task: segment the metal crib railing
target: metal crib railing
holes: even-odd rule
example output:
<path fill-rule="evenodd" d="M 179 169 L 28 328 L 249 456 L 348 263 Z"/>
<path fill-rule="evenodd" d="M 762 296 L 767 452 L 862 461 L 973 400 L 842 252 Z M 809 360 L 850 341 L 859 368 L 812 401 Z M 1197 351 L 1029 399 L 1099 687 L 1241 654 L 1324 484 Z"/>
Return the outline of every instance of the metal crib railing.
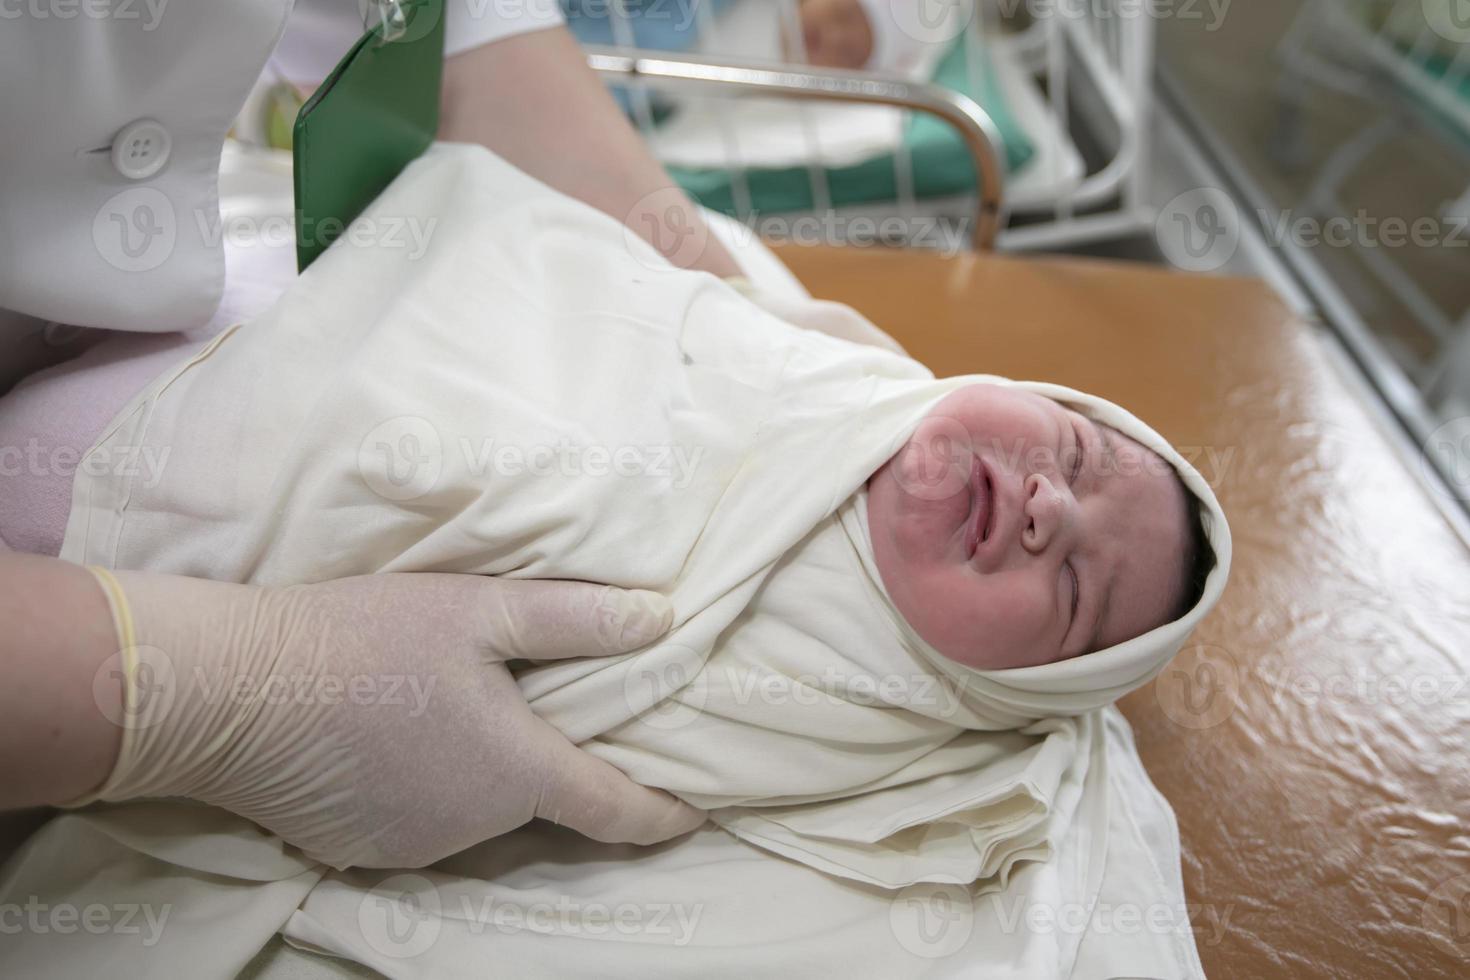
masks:
<path fill-rule="evenodd" d="M 809 159 L 806 169 L 813 211 L 939 216 L 969 227 L 966 238 L 976 248 L 991 243 L 1002 249 L 1055 248 L 1149 229 L 1154 216 L 1147 199 L 1147 149 L 1154 29 L 1150 6 L 1129 0 L 980 0 L 890 0 L 891 4 L 915 4 L 906 15 L 935 41 L 963 46 L 967 74 L 973 81 L 986 58 L 1007 65 L 1006 82 L 1027 89 L 1011 106 L 1022 126 L 1045 135 L 1047 149 L 1013 174 L 1005 174 L 1003 144 L 988 113 L 967 96 L 898 75 L 810 67 L 797 25 L 799 0 L 732 0 L 736 3 L 766 2 L 790 38 L 777 58 L 728 57 L 721 53 L 720 23 L 712 9 L 717 0 L 688 0 L 688 18 L 701 40 L 696 51 L 673 53 L 638 48 L 626 0 L 605 0 L 613 46 L 588 47 L 595 69 L 627 83 L 629 114 L 651 137 L 658 124 L 648 91 L 718 93 L 819 102 L 867 103 L 937 116 L 959 129 L 978 176 L 976 193 L 921 197 L 916 188 L 924 162 L 913 157 L 905 143 L 893 152 L 894 200 L 833 205 L 824 167 L 816 162 L 822 152 L 820 128 L 801 110 Z M 754 217 L 736 132 L 724 138 L 737 219 Z"/>

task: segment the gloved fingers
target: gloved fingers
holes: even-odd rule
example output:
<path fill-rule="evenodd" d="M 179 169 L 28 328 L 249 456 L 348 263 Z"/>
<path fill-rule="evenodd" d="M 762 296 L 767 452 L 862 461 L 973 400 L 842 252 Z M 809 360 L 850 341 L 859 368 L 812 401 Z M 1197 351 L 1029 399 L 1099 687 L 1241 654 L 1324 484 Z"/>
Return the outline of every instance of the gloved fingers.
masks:
<path fill-rule="evenodd" d="M 674 617 L 671 603 L 661 594 L 645 590 L 628 590 L 580 581 L 508 580 L 490 577 L 478 579 L 475 607 L 479 614 L 476 622 L 482 642 L 498 660 L 521 659 L 542 660 L 623 654 L 652 642 L 668 630 Z"/>
<path fill-rule="evenodd" d="M 618 769 L 575 746 L 557 730 L 538 718 L 536 723 L 543 727 L 548 754 L 545 760 L 545 778 L 535 815 L 562 825 L 601 842 L 616 843 L 652 844 L 687 833 L 705 823 L 706 814 L 665 792 L 635 783 Z"/>

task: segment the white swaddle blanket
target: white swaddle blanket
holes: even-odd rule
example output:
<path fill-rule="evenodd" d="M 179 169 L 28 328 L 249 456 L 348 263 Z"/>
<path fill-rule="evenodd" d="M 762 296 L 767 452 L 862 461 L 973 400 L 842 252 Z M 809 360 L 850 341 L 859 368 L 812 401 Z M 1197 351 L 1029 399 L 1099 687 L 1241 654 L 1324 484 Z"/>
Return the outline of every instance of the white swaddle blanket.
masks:
<path fill-rule="evenodd" d="M 1109 403 L 1055 386 L 1028 384 L 1160 450 L 1205 503 L 1217 562 L 1200 605 L 1183 619 L 1116 647 L 1062 663 L 1005 671 L 975 671 L 942 658 L 901 621 L 881 589 L 867 540 L 862 487 L 940 397 L 978 377 L 937 380 L 915 361 L 794 328 L 760 311 L 715 277 L 673 269 L 614 220 L 559 195 L 477 147 L 439 146 L 407 169 L 362 218 L 263 318 L 229 334 L 142 394 L 101 437 L 94 453 L 147 445 L 169 456 L 157 480 L 81 465 L 63 556 L 88 563 L 276 585 L 378 571 L 430 570 L 591 580 L 664 591 L 676 607 L 675 627 L 664 639 L 624 658 L 533 666 L 517 675 L 531 707 L 601 759 L 703 807 L 736 837 L 826 872 L 876 887 L 955 882 L 997 892 L 1025 862 L 1055 859 L 1065 838 L 1076 873 L 1064 890 L 1079 903 L 1096 896 L 1108 834 L 1107 747 L 1100 709 L 1157 674 L 1224 587 L 1230 540 L 1218 503 L 1198 475 L 1141 422 Z M 410 217 L 434 222 L 423 254 L 371 239 Z M 257 880 L 249 851 L 281 852 L 264 837 L 236 853 L 241 880 Z M 165 858 L 193 847 L 181 833 L 148 849 Z"/>

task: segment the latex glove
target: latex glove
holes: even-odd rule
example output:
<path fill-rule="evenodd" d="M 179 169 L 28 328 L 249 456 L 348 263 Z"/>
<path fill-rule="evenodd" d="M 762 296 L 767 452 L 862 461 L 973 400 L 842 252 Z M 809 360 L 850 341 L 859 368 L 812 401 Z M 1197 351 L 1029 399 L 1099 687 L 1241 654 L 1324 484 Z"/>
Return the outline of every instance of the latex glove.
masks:
<path fill-rule="evenodd" d="M 673 610 L 661 595 L 576 582 L 515 581 L 456 574 L 382 574 L 279 590 L 170 576 L 93 570 L 109 594 L 122 646 L 124 729 L 119 759 L 104 786 L 85 801 L 178 796 L 217 805 L 250 819 L 331 866 L 418 867 L 543 816 L 602 841 L 650 843 L 690 831 L 705 815 L 665 793 L 637 785 L 613 767 L 578 749 L 530 710 L 504 664 L 508 660 L 608 655 L 640 647 L 667 630 Z"/>
<path fill-rule="evenodd" d="M 761 290 L 743 277 L 728 277 L 724 280 L 761 308 L 783 320 L 796 326 L 816 331 L 856 343 L 880 347 L 908 357 L 907 351 L 893 338 L 851 307 L 845 304 L 808 297 L 790 298 Z"/>

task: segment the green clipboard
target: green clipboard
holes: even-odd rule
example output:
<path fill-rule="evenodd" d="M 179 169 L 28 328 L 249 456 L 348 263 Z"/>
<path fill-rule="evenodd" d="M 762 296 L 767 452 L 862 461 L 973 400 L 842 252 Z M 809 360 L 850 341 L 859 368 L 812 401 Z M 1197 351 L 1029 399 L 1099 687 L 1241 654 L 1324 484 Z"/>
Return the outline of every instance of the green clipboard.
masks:
<path fill-rule="evenodd" d="M 304 271 L 412 160 L 423 154 L 437 133 L 444 44 L 444 0 L 371 0 L 369 7 L 378 18 L 299 111 L 293 127 L 293 165 L 298 271 Z"/>

